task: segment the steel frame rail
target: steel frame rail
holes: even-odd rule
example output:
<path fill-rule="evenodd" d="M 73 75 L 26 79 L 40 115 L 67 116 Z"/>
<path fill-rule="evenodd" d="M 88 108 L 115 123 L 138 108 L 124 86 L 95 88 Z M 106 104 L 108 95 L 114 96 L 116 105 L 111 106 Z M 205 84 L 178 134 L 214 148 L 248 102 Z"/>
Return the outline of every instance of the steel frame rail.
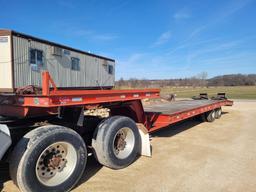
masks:
<path fill-rule="evenodd" d="M 71 106 L 76 106 L 95 105 L 105 103 L 119 102 L 123 102 L 135 100 L 141 100 L 147 98 L 160 98 L 160 89 L 129 90 L 79 90 L 73 89 L 65 90 L 61 90 L 56 87 L 56 85 L 48 72 L 46 71 L 42 73 L 42 94 L 11 95 L 0 95 L 0 100 L 5 102 L 0 103 L 0 115 L 11 116 L 24 117 L 28 115 L 29 111 L 35 114 L 45 113 L 46 110 L 52 113 L 56 112 L 56 108 L 60 107 Z"/>

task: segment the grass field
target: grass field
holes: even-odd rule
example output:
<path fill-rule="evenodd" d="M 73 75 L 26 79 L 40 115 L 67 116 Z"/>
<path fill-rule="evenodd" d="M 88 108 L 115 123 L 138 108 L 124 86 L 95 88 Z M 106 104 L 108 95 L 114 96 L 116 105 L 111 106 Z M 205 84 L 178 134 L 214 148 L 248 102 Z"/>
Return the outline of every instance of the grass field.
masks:
<path fill-rule="evenodd" d="M 208 94 L 210 97 L 215 95 L 219 92 L 224 92 L 226 93 L 228 98 L 237 99 L 256 99 L 256 86 L 237 86 L 233 87 L 208 87 L 210 88 L 202 87 L 194 87 L 196 88 L 190 87 L 165 87 L 161 89 L 161 94 L 164 95 L 172 93 L 174 93 L 176 94 L 178 98 L 186 98 L 194 96 L 199 95 L 199 93 L 208 93 Z"/>
<path fill-rule="evenodd" d="M 162 96 L 167 95 L 173 93 L 175 93 L 178 98 L 191 98 L 192 96 L 196 96 L 200 93 L 208 93 L 209 97 L 214 96 L 219 92 L 224 92 L 226 93 L 228 98 L 235 99 L 256 99 L 256 86 L 234 86 L 230 87 L 226 86 L 227 87 L 207 87 L 209 88 L 203 87 L 167 87 L 161 88 L 161 94 Z M 127 89 L 127 87 L 117 87 L 117 89 Z"/>

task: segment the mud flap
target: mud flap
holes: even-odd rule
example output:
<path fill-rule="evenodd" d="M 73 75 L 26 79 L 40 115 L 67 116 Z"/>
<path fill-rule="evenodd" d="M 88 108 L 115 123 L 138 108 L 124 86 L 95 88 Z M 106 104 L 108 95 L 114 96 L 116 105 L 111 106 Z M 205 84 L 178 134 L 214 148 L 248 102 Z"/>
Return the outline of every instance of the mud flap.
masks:
<path fill-rule="evenodd" d="M 137 124 L 138 129 L 139 127 L 139 131 L 141 138 L 141 150 L 140 154 L 143 156 L 151 157 L 152 156 L 151 147 L 150 140 L 149 136 L 148 131 L 144 125 L 142 124 Z"/>
<path fill-rule="evenodd" d="M 9 128 L 6 125 L 0 124 L 0 161 L 8 149 L 11 145 L 12 141 L 11 140 Z"/>

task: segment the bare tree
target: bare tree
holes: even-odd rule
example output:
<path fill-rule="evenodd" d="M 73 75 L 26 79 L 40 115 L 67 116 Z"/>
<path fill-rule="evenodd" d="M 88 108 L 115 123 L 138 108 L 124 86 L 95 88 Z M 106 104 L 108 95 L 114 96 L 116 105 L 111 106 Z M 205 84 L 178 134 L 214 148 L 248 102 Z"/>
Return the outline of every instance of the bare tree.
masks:
<path fill-rule="evenodd" d="M 197 86 L 206 86 L 207 84 L 207 80 L 206 82 L 208 75 L 208 73 L 206 72 L 203 72 L 199 73 L 197 76 L 196 74 L 197 79 L 201 80 L 199 81 L 199 85 Z"/>

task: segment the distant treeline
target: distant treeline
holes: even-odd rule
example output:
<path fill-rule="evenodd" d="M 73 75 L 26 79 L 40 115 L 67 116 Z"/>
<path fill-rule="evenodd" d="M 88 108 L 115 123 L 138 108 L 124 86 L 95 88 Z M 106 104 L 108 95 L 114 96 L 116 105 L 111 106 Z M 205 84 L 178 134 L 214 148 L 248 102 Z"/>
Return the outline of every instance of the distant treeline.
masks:
<path fill-rule="evenodd" d="M 155 87 L 174 86 L 192 86 L 196 87 L 201 86 L 203 87 L 208 86 L 249 86 L 256 85 L 256 74 L 242 75 L 244 74 L 234 74 L 218 76 L 211 78 L 207 79 L 207 74 L 208 73 L 204 72 L 190 78 L 173 79 L 155 80 L 140 79 L 132 78 L 128 80 L 124 80 L 122 77 L 120 80 L 116 81 L 116 86 L 119 87 L 129 87 L 133 88 L 140 87 Z"/>
<path fill-rule="evenodd" d="M 213 78 L 207 80 L 208 87 L 209 86 L 243 86 L 256 85 L 256 74 L 243 75 L 241 74 L 232 74 L 234 75 L 229 75 L 217 76 Z"/>

